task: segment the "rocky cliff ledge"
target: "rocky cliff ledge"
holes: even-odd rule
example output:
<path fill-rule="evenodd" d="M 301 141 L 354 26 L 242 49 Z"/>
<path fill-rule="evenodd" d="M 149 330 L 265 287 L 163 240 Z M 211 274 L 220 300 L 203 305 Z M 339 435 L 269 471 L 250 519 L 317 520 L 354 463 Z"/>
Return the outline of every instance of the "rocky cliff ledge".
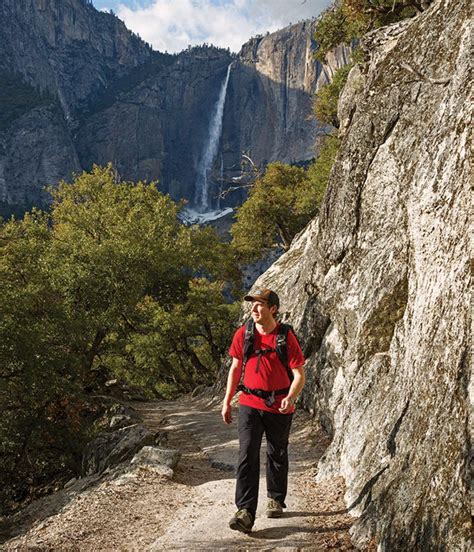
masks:
<path fill-rule="evenodd" d="M 320 214 L 294 242 L 292 248 L 255 283 L 277 289 L 282 297 L 285 317 L 293 321 L 305 345 L 309 382 L 302 399 L 334 437 L 319 467 L 319 478 L 341 474 L 347 483 L 346 503 L 359 518 L 352 531 L 353 541 L 362 548 L 370 542 L 383 551 L 468 551 L 471 527 L 468 494 L 469 275 L 468 270 L 468 149 L 472 108 L 469 102 L 470 81 L 469 52 L 470 13 L 468 0 L 440 0 L 416 18 L 374 32 L 363 41 L 369 60 L 353 69 L 339 105 L 343 142 Z"/>
<path fill-rule="evenodd" d="M 331 81 L 336 70 L 349 62 L 351 49 L 343 44 L 331 52 L 325 65 L 314 60 L 316 44 L 313 38 L 317 20 L 309 20 L 292 25 L 263 37 L 252 39 L 242 46 L 231 80 L 223 134 L 224 146 L 234 153 L 231 163 L 239 163 L 242 150 L 248 152 L 258 165 L 278 160 L 284 162 L 306 161 L 315 157 L 315 141 L 319 133 L 327 133 L 327 128 L 312 117 L 312 102 L 315 92 L 323 85 Z"/>

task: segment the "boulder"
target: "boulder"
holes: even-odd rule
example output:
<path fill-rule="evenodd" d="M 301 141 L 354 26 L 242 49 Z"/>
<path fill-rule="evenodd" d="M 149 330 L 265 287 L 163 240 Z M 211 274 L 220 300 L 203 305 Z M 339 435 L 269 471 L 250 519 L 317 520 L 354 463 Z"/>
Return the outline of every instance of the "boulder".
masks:
<path fill-rule="evenodd" d="M 166 443 L 168 442 L 168 433 L 162 430 L 155 433 L 154 444 L 155 445 L 162 446 Z"/>
<path fill-rule="evenodd" d="M 105 404 L 106 409 L 100 417 L 95 420 L 94 424 L 95 430 L 106 432 L 110 430 L 110 429 L 115 430 L 136 424 L 141 422 L 141 418 L 135 410 L 120 403 L 116 402 L 114 398 L 110 397 L 102 397 L 102 399 L 110 401 L 109 405 Z"/>
<path fill-rule="evenodd" d="M 120 415 L 115 415 L 110 419 L 109 426 L 112 429 L 117 429 L 126 427 L 133 424 L 133 422 L 132 418 L 128 416 L 123 414 L 118 414 Z"/>
<path fill-rule="evenodd" d="M 174 470 L 169 467 L 165 465 L 145 465 L 146 469 L 154 474 L 167 479 L 172 479 L 174 475 Z"/>
<path fill-rule="evenodd" d="M 175 449 L 169 449 L 153 446 L 144 446 L 133 458 L 131 462 L 132 464 L 136 464 L 154 466 L 167 466 L 172 469 L 176 467 L 181 457 L 181 452 Z"/>
<path fill-rule="evenodd" d="M 83 475 L 89 475 L 95 473 L 101 473 L 108 468 L 110 468 L 130 458 L 139 450 L 144 446 L 153 443 L 154 439 L 154 434 L 141 425 L 136 424 L 108 433 L 102 433 L 88 444 L 83 454 L 82 467 L 82 471 Z"/>

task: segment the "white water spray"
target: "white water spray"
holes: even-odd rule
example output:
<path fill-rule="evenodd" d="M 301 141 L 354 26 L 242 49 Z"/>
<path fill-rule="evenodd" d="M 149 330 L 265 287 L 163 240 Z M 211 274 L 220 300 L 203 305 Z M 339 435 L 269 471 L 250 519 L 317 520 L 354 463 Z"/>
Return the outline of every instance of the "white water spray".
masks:
<path fill-rule="evenodd" d="M 221 199 L 223 186 L 224 172 L 224 165 L 223 156 L 221 152 L 220 167 L 220 172 L 219 187 L 219 191 L 217 199 L 217 207 L 216 205 L 217 210 L 220 210 L 221 206 Z"/>
<path fill-rule="evenodd" d="M 212 166 L 217 153 L 222 130 L 222 124 L 226 94 L 232 63 L 228 67 L 226 77 L 222 85 L 216 105 L 210 122 L 209 131 L 209 138 L 203 152 L 203 156 L 198 167 L 198 176 L 196 186 L 195 201 L 194 201 L 196 209 L 201 213 L 209 211 L 211 207 L 209 199 L 209 189 L 208 174 Z"/>

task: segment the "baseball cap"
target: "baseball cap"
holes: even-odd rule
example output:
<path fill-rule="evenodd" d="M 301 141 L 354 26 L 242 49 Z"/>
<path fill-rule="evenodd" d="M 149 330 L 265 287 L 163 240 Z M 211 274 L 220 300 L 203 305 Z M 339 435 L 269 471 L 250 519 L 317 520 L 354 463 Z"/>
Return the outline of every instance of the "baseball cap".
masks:
<path fill-rule="evenodd" d="M 267 289 L 257 289 L 251 294 L 245 296 L 244 299 L 246 301 L 262 301 L 267 302 L 269 306 L 275 306 L 279 307 L 280 303 L 278 295 L 274 291 Z"/>

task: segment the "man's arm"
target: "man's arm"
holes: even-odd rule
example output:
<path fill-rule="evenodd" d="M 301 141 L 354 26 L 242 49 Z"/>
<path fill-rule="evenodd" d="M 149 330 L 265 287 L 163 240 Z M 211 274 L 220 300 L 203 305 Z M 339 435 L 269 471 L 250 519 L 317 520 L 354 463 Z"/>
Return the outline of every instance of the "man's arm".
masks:
<path fill-rule="evenodd" d="M 230 424 L 232 422 L 231 407 L 231 403 L 232 399 L 235 394 L 241 375 L 242 361 L 233 357 L 231 366 L 228 375 L 227 381 L 226 392 L 223 403 L 222 410 L 221 414 L 223 419 L 226 424 Z"/>
<path fill-rule="evenodd" d="M 287 396 L 283 398 L 279 411 L 284 414 L 290 412 L 299 394 L 303 388 L 305 383 L 305 379 L 304 366 L 300 366 L 293 369 L 292 370 L 294 377 L 289 390 Z"/>

